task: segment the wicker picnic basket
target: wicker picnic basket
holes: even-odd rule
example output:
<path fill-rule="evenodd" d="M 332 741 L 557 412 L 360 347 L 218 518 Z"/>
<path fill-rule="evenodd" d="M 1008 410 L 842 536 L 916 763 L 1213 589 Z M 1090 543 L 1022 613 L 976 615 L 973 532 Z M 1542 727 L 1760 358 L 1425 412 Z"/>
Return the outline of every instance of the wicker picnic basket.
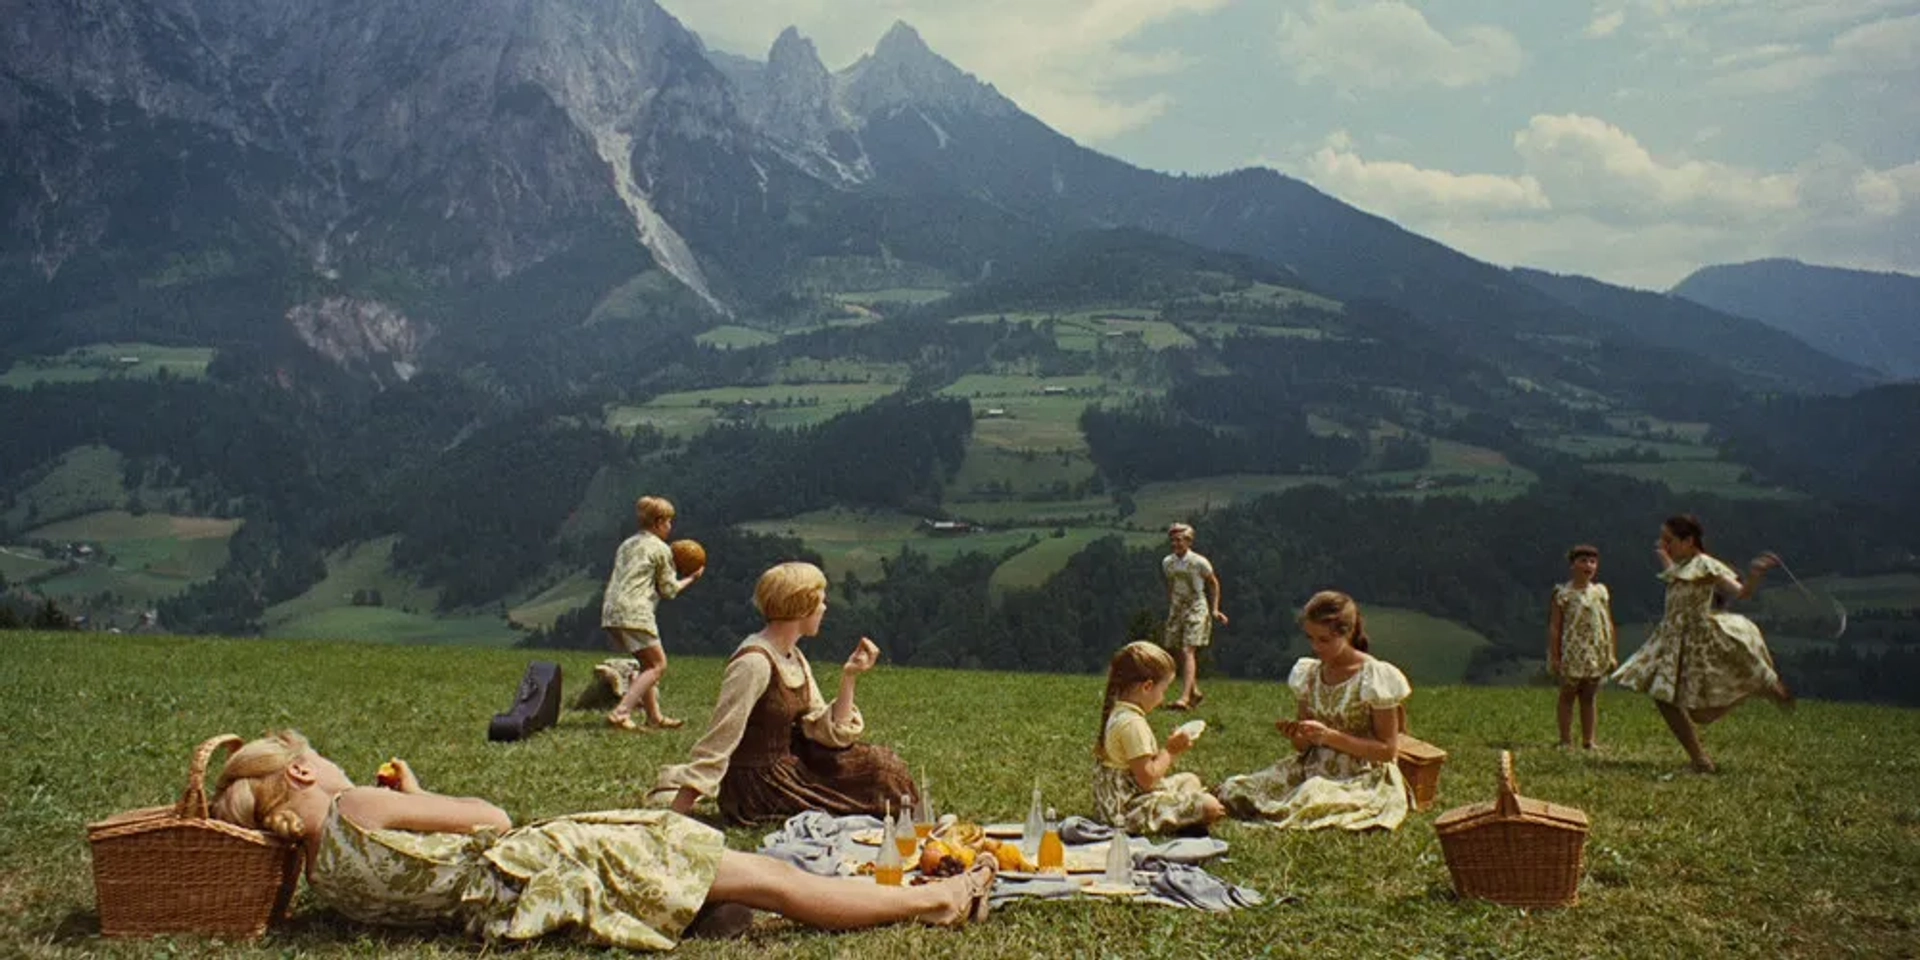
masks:
<path fill-rule="evenodd" d="M 1519 796 L 1514 778 L 1511 754 L 1503 750 L 1500 756 L 1500 777 L 1496 801 L 1455 808 L 1441 815 L 1433 823 L 1458 895 L 1519 907 L 1561 907 L 1577 903 L 1578 886 L 1584 864 L 1584 846 L 1590 827 L 1586 814 L 1579 810 Z"/>
<path fill-rule="evenodd" d="M 1423 812 L 1431 807 L 1437 794 L 1441 772 L 1449 755 L 1437 746 L 1406 734 L 1398 736 L 1396 763 L 1407 783 L 1414 809 Z"/>
<path fill-rule="evenodd" d="M 1440 775 L 1448 757 L 1447 752 L 1430 743 L 1411 736 L 1406 709 L 1403 704 L 1399 709 L 1400 733 L 1396 742 L 1396 762 L 1407 784 L 1414 810 L 1424 811 L 1430 808 L 1437 794 Z"/>
<path fill-rule="evenodd" d="M 299 877 L 300 848 L 264 832 L 209 818 L 205 780 L 209 761 L 216 750 L 233 751 L 244 743 L 238 736 L 222 735 L 203 742 L 194 754 L 185 793 L 176 805 L 128 811 L 87 826 L 102 934 L 108 937 L 201 934 L 241 939 L 261 936 L 270 924 L 284 916 Z"/>

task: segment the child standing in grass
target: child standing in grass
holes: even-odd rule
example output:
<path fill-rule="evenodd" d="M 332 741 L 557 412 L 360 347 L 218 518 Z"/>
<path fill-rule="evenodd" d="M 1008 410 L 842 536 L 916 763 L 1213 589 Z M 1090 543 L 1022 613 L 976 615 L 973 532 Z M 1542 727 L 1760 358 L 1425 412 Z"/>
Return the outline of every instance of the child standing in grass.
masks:
<path fill-rule="evenodd" d="M 682 720 L 665 716 L 659 707 L 657 687 L 668 665 L 655 617 L 659 601 L 675 597 L 703 575 L 705 567 L 678 578 L 668 542 L 675 517 L 675 507 L 664 498 L 643 495 L 635 504 L 641 531 L 621 544 L 604 596 L 602 615 L 603 629 L 614 644 L 634 656 L 640 666 L 614 710 L 607 715 L 608 724 L 623 730 L 640 729 L 630 716 L 635 706 L 643 703 L 649 726 L 672 729 L 684 725 Z"/>
<path fill-rule="evenodd" d="M 1171 551 L 1162 561 L 1162 573 L 1167 585 L 1169 608 L 1163 635 L 1167 647 L 1180 652 L 1182 671 L 1182 694 L 1167 708 L 1182 711 L 1198 706 L 1206 699 L 1197 682 L 1197 650 L 1210 644 L 1213 623 L 1228 624 L 1228 617 L 1221 609 L 1221 586 L 1210 560 L 1191 549 L 1194 541 L 1194 528 L 1186 523 L 1176 523 L 1170 526 L 1168 535 Z"/>
<path fill-rule="evenodd" d="M 1561 680 L 1557 713 L 1560 748 L 1570 748 L 1573 704 L 1579 701 L 1583 747 L 1589 751 L 1596 748 L 1598 686 L 1617 665 L 1616 630 L 1607 587 L 1595 581 L 1599 564 L 1599 550 L 1585 543 L 1569 550 L 1570 580 L 1553 588 L 1548 635 L 1548 669 Z"/>
<path fill-rule="evenodd" d="M 1135 834 L 1165 833 L 1211 824 L 1225 815 L 1225 807 L 1206 791 L 1196 774 L 1170 772 L 1175 760 L 1193 746 L 1187 734 L 1174 732 L 1164 750 L 1159 749 L 1146 715 L 1162 703 L 1176 673 L 1173 658 L 1161 647 L 1141 640 L 1124 646 L 1110 661 L 1100 732 L 1095 744 L 1096 768 L 1092 790 L 1101 820 Z"/>

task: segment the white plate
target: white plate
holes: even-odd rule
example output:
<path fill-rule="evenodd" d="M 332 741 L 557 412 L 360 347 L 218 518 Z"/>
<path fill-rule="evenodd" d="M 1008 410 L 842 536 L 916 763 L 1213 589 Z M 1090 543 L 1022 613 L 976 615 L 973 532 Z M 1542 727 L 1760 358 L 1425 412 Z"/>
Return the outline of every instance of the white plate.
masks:
<path fill-rule="evenodd" d="M 1001 870 L 996 873 L 997 878 L 1014 881 L 1051 880 L 1063 882 L 1071 882 L 1071 877 L 1067 874 L 1056 872 L 1043 872 Z"/>
<path fill-rule="evenodd" d="M 986 836 L 991 838 L 1002 839 L 1012 838 L 1017 839 L 1022 837 L 1024 833 L 1024 825 L 1017 823 L 995 823 L 984 825 L 983 829 Z"/>
<path fill-rule="evenodd" d="M 1131 885 L 1115 885 L 1102 882 L 1090 883 L 1081 889 L 1083 893 L 1096 896 L 1123 898 L 1143 895 L 1147 891 L 1143 888 Z"/>
<path fill-rule="evenodd" d="M 1194 719 L 1177 727 L 1172 733 L 1177 734 L 1185 734 L 1190 741 L 1197 740 L 1208 726 L 1204 719 Z"/>

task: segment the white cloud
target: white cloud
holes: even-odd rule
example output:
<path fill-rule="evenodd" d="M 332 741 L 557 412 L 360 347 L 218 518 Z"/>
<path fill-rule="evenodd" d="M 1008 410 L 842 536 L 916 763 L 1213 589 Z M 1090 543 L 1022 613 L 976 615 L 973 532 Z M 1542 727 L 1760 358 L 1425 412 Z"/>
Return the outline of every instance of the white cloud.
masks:
<path fill-rule="evenodd" d="M 1790 171 L 1759 171 L 1717 161 L 1658 157 L 1626 131 L 1602 119 L 1577 115 L 1537 115 L 1513 137 L 1518 173 L 1467 173 L 1423 167 L 1402 160 L 1365 158 L 1345 130 L 1297 153 L 1293 162 L 1275 164 L 1337 197 L 1492 262 L 1581 273 L 1635 286 L 1663 289 L 1705 264 L 1783 255 L 1868 269 L 1914 269 L 1920 262 L 1920 161 L 1885 169 L 1870 168 L 1845 149 L 1829 145 Z"/>
<path fill-rule="evenodd" d="M 889 24 L 900 19 L 912 24 L 935 51 L 995 86 L 1041 120 L 1082 142 L 1098 142 L 1144 125 L 1172 107 L 1172 97 L 1162 92 L 1120 92 L 1129 85 L 1183 69 L 1187 61 L 1172 50 L 1140 50 L 1154 27 L 1219 10 L 1235 0 L 971 0 L 963 5 L 936 0 L 665 0 L 670 12 L 713 44 L 763 58 L 775 35 L 791 24 L 814 41 L 830 69 L 840 69 L 870 49 Z"/>
<path fill-rule="evenodd" d="M 1795 179 L 1789 175 L 1761 174 L 1724 164 L 1697 160 L 1659 161 L 1629 133 L 1600 119 L 1577 115 L 1537 115 L 1514 138 L 1514 145 L 1530 174 L 1538 178 L 1559 209 L 1586 211 L 1597 218 L 1631 222 L 1648 222 L 1684 218 L 1726 222 L 1763 219 L 1793 209 L 1798 203 Z"/>
<path fill-rule="evenodd" d="M 1478 173 L 1461 174 L 1423 168 L 1401 161 L 1369 161 L 1356 152 L 1350 136 L 1339 130 L 1307 158 L 1301 173 L 1317 186 L 1342 197 L 1364 197 L 1378 209 L 1392 210 L 1394 216 L 1425 220 L 1470 218 L 1548 210 L 1551 205 L 1537 180 L 1530 176 L 1508 177 Z"/>
<path fill-rule="evenodd" d="M 1590 38 L 1603 38 L 1612 36 L 1621 26 L 1625 20 L 1625 12 L 1621 10 L 1614 10 L 1609 12 L 1597 13 L 1584 30 L 1584 35 Z"/>
<path fill-rule="evenodd" d="M 1449 36 L 1436 29 L 1418 9 L 1397 0 L 1373 0 L 1345 8 L 1327 0 L 1316 0 L 1305 14 L 1287 13 L 1281 21 L 1279 50 L 1301 83 L 1327 82 L 1342 89 L 1410 90 L 1437 85 L 1449 88 L 1475 87 L 1519 72 L 1524 59 L 1522 48 L 1511 32 L 1493 26 L 1470 26 Z"/>

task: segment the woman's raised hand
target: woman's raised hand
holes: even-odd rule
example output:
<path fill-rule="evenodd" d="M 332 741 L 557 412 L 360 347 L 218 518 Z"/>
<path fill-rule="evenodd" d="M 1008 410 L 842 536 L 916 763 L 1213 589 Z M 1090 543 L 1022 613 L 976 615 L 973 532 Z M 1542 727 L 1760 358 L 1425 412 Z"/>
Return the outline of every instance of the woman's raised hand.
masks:
<path fill-rule="evenodd" d="M 871 639 L 863 636 L 856 647 L 843 666 L 843 672 L 850 675 L 860 675 L 876 667 L 880 654 L 879 648 Z"/>
<path fill-rule="evenodd" d="M 1771 551 L 1767 551 L 1760 554 L 1749 562 L 1750 575 L 1757 577 L 1765 575 L 1770 570 L 1781 565 L 1782 561 L 1778 554 Z"/>

